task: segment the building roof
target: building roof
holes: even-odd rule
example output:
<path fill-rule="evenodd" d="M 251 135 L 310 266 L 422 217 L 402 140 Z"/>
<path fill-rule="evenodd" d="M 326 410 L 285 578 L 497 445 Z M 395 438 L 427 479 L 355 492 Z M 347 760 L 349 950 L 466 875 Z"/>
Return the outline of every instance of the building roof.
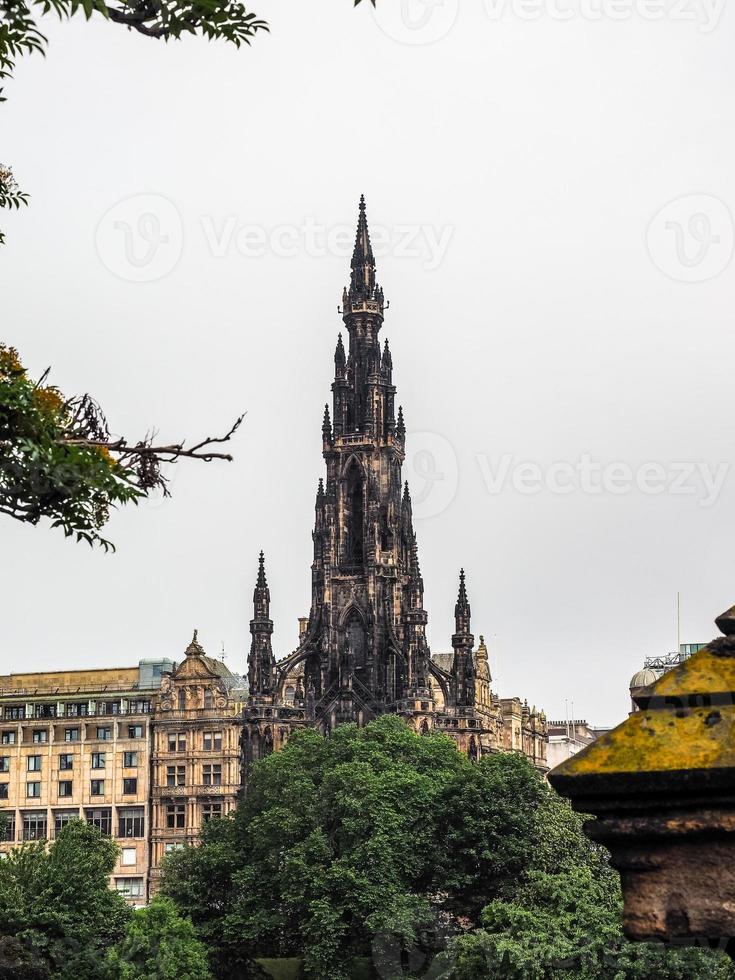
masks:
<path fill-rule="evenodd" d="M 92 690 L 127 691 L 139 689 L 139 666 L 131 667 L 123 667 L 45 672 L 13 673 L 6 675 L 0 675 L 0 695 L 34 695 L 69 694 L 88 692 Z"/>

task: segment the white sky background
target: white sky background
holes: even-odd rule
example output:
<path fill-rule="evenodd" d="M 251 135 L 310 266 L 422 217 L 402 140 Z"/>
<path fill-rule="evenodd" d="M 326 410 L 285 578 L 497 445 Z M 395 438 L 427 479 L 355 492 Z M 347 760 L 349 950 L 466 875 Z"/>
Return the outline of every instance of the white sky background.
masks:
<path fill-rule="evenodd" d="M 697 21 L 678 19 L 671 2 L 665 20 L 589 18 L 576 0 L 572 19 L 523 19 L 510 9 L 494 20 L 480 0 L 445 0 L 424 34 L 348 1 L 255 5 L 273 28 L 244 50 L 195 38 L 165 45 L 96 19 L 59 25 L 48 17 L 49 55 L 21 60 L 2 113 L 2 154 L 32 198 L 29 209 L 2 219 L 9 238 L 0 259 L 1 332 L 36 374 L 49 365 L 65 393 L 90 391 L 102 402 L 114 431 L 137 437 L 155 424 L 164 440 L 219 433 L 247 409 L 232 463 L 178 465 L 171 499 L 121 511 L 107 528 L 118 549 L 114 556 L 5 519 L 0 529 L 1 670 L 23 671 L 134 663 L 139 657 L 180 656 L 195 626 L 210 654 L 226 646 L 229 667 L 244 671 L 258 549 L 265 548 L 278 656 L 294 649 L 298 616 L 308 613 L 314 492 L 323 468 L 320 424 L 332 377 L 342 286 L 348 281 L 349 253 L 303 232 L 307 219 L 322 229 L 354 228 L 359 194 L 365 192 L 371 229 L 385 228 L 393 244 L 378 260 L 378 277 L 391 303 L 385 326 L 409 433 L 407 474 L 416 500 L 427 489 L 426 466 L 446 479 L 432 482 L 417 523 L 432 650 L 449 650 L 459 565 L 466 567 L 474 633 L 494 641 L 491 663 L 503 696 L 518 694 L 563 718 L 565 697 L 593 723 L 617 723 L 628 710 L 627 683 L 644 658 L 676 646 L 676 590 L 682 593 L 682 641 L 710 640 L 715 616 L 735 601 L 735 473 L 729 473 L 714 505 L 692 476 L 693 494 L 625 492 L 520 493 L 511 479 L 519 462 L 576 464 L 583 454 L 606 464 L 697 463 L 730 465 L 733 457 L 733 271 L 730 209 L 735 209 L 735 13 L 725 9 L 713 30 L 701 30 L 708 8 L 688 0 Z M 131 282 L 118 219 L 136 231 L 141 199 L 104 218 L 115 202 L 140 194 L 164 195 L 181 215 L 182 242 L 161 201 L 152 206 L 168 239 L 154 261 L 178 260 L 168 274 L 149 282 Z M 264 229 L 262 255 L 242 254 L 236 233 L 245 227 Z M 506 457 L 510 472 L 499 492 L 489 492 L 483 475 Z M 438 261 L 426 245 L 426 234 L 451 237 Z M 207 240 L 230 227 L 217 256 Z M 674 251 L 678 224 L 684 230 L 684 253 Z"/>

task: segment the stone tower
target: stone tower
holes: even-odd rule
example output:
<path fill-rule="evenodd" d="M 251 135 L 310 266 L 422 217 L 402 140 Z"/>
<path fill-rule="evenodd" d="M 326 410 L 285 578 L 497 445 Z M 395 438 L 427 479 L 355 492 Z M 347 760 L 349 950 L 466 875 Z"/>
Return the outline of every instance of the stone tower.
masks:
<path fill-rule="evenodd" d="M 477 755 L 497 741 L 502 719 L 499 702 L 490 699 L 480 714 L 475 710 L 477 683 L 465 573 L 461 571 L 451 661 L 441 665 L 431 657 L 426 638 L 427 621 L 409 488 L 402 480 L 406 432 L 402 408 L 396 409 L 392 358 L 387 339 L 380 343 L 386 305 L 378 283 L 364 200 L 361 196 L 349 284 L 343 291 L 341 312 L 346 340 L 340 332 L 335 346 L 331 409 L 325 405 L 322 427 L 322 449 L 326 472 L 316 490 L 309 622 L 301 626 L 298 649 L 278 663 L 273 660 L 267 590 L 262 553 L 255 592 L 249 672 L 251 695 L 245 715 L 245 763 L 282 744 L 291 729 L 308 724 L 326 733 L 342 722 L 364 723 L 386 712 L 400 714 L 419 732 L 441 727 L 470 755 Z"/>

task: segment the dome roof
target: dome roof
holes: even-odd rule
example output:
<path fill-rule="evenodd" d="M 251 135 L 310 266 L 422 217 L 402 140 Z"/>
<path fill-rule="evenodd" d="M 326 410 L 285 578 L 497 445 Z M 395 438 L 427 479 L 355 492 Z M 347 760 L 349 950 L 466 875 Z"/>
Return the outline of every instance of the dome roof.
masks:
<path fill-rule="evenodd" d="M 649 686 L 657 680 L 659 676 L 656 671 L 649 667 L 646 667 L 635 673 L 631 679 L 630 684 L 630 689 L 645 687 Z"/>

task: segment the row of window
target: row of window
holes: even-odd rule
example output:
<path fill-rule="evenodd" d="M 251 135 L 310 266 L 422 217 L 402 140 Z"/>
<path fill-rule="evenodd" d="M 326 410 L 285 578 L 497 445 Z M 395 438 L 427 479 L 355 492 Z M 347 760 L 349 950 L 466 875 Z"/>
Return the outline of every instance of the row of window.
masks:
<path fill-rule="evenodd" d="M 38 781 L 27 781 L 26 786 L 26 798 L 40 798 L 42 794 L 42 783 Z M 137 776 L 132 778 L 124 778 L 122 782 L 122 795 L 136 795 L 138 784 Z M 105 779 L 91 779 L 90 784 L 90 796 L 105 796 Z M 58 797 L 71 797 L 73 793 L 73 780 L 59 780 L 58 785 Z M 9 796 L 9 786 L 8 782 L 1 782 L 0 787 L 0 800 L 7 800 Z"/>
<path fill-rule="evenodd" d="M 186 804 L 182 803 L 175 803 L 166 806 L 165 815 L 167 829 L 184 829 L 186 826 Z M 206 823 L 211 819 L 222 817 L 222 802 L 202 803 L 201 808 L 202 821 Z"/>
<path fill-rule="evenodd" d="M 118 838 L 143 838 L 145 834 L 145 821 L 144 808 L 141 807 L 118 809 Z M 30 811 L 22 814 L 22 840 L 26 841 L 47 839 L 49 830 L 46 811 Z M 84 810 L 84 819 L 106 836 L 111 836 L 113 823 L 112 808 L 98 808 Z M 165 808 L 165 829 L 177 830 L 186 828 L 186 803 L 172 803 Z M 55 811 L 53 818 L 53 830 L 57 836 L 69 821 L 80 818 L 77 810 Z M 224 805 L 220 802 L 209 802 L 201 804 L 201 818 L 203 822 L 222 817 Z M 6 819 L 3 824 L 3 840 L 14 841 L 16 836 L 15 813 L 4 813 Z M 125 849 L 129 853 L 135 849 Z M 128 863 L 124 858 L 122 863 Z"/>
<path fill-rule="evenodd" d="M 60 771 L 73 770 L 74 753 L 63 753 L 58 755 L 58 764 Z M 91 756 L 91 769 L 106 769 L 107 752 L 93 752 Z M 27 760 L 27 772 L 42 771 L 43 755 L 28 755 Z M 138 751 L 125 751 L 123 755 L 123 768 L 136 768 L 138 764 Z M 0 773 L 10 773 L 11 756 L 0 756 Z"/>
<path fill-rule="evenodd" d="M 186 752 L 188 745 L 187 732 L 175 732 L 167 734 L 167 747 L 169 752 Z M 221 731 L 206 731 L 202 733 L 203 743 L 203 749 L 206 751 L 218 751 L 222 750 L 223 734 Z M 195 748 L 192 744 L 191 749 Z"/>
<path fill-rule="evenodd" d="M 144 808 L 136 807 L 118 810 L 118 836 L 122 838 L 142 838 L 145 834 L 145 823 Z M 31 811 L 22 814 L 22 841 L 48 839 L 48 823 L 46 811 Z M 109 808 L 85 809 L 84 817 L 88 823 L 96 827 L 103 835 L 110 836 L 112 831 L 112 810 Z M 53 827 L 55 834 L 59 833 L 68 822 L 79 817 L 78 810 L 55 811 Z M 3 840 L 14 841 L 16 837 L 15 814 L 6 812 L 3 827 Z"/>
<path fill-rule="evenodd" d="M 59 771 L 72 771 L 74 764 L 74 755 L 70 753 L 61 753 L 57 758 Z M 138 768 L 138 751 L 125 751 L 123 755 L 123 768 Z M 27 772 L 42 771 L 42 763 L 43 757 L 39 755 L 31 755 L 27 757 Z M 106 752 L 94 752 L 92 756 L 91 769 L 106 769 Z M 0 774 L 10 773 L 11 756 L 0 756 Z"/>
<path fill-rule="evenodd" d="M 168 765 L 166 768 L 166 785 L 169 787 L 180 786 L 185 786 L 187 782 L 186 773 L 186 765 Z M 222 764 L 203 764 L 202 769 L 202 779 L 203 785 L 211 785 L 218 786 L 222 785 Z"/>
<path fill-rule="evenodd" d="M 31 713 L 25 705 L 8 705 L 4 706 L 3 719 L 10 720 L 50 719 L 60 717 L 82 717 L 90 715 L 116 715 L 124 713 L 122 709 L 122 704 L 120 700 L 100 701 L 69 702 L 54 704 L 35 704 Z M 128 701 L 125 714 L 145 714 L 151 712 L 151 701 L 147 699 Z"/>
<path fill-rule="evenodd" d="M 112 726 L 97 726 L 95 739 L 100 741 L 111 740 L 113 736 Z M 127 739 L 140 739 L 144 737 L 144 725 L 127 725 Z M 0 743 L 6 745 L 17 744 L 17 732 L 13 730 L 3 730 L 0 734 Z M 80 728 L 65 728 L 64 733 L 64 741 L 69 742 L 80 741 Z M 33 743 L 48 743 L 48 729 L 33 730 L 32 739 Z"/>

